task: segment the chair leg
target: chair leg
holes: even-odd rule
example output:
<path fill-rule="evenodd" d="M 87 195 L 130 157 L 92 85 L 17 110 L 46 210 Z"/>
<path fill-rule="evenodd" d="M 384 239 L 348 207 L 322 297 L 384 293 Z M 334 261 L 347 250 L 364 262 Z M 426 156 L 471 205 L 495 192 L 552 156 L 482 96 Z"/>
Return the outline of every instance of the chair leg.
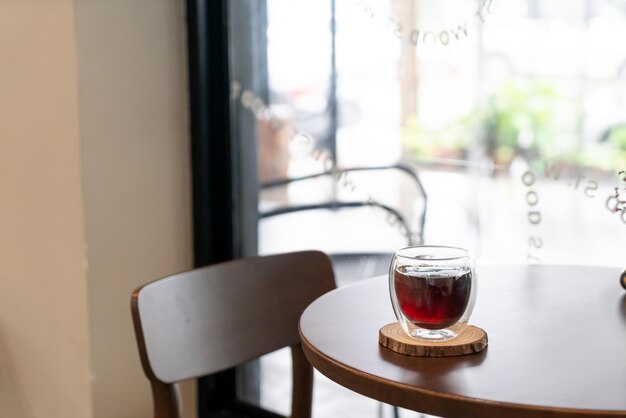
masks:
<path fill-rule="evenodd" d="M 311 418 L 312 393 L 313 385 L 313 369 L 305 356 L 300 344 L 291 346 L 292 360 L 293 387 L 292 392 L 292 409 L 291 418 Z"/>
<path fill-rule="evenodd" d="M 180 418 L 178 394 L 173 384 L 166 384 L 152 379 L 151 384 L 153 396 L 154 414 L 154 418 Z"/>

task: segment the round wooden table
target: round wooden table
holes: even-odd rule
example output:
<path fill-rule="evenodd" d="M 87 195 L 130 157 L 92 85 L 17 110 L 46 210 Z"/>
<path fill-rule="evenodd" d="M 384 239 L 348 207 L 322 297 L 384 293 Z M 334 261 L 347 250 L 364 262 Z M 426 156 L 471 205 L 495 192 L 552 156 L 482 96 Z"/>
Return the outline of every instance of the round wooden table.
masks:
<path fill-rule="evenodd" d="M 488 331 L 489 345 L 483 352 L 469 356 L 440 358 L 415 358 L 394 353 L 378 344 L 378 331 L 382 326 L 395 320 L 389 299 L 387 277 L 379 277 L 334 290 L 315 301 L 303 313 L 300 323 L 300 334 L 305 354 L 314 367 L 336 382 L 363 395 L 400 407 L 449 418 L 626 417 L 626 294 L 619 284 L 620 270 L 614 267 L 537 266 L 486 266 L 478 268 L 478 298 L 470 322 Z"/>

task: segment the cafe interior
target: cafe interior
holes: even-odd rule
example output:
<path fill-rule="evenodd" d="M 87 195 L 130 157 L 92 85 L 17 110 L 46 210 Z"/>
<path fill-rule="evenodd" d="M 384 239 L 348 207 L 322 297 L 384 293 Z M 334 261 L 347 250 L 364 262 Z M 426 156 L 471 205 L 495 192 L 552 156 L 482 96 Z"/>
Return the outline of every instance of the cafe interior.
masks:
<path fill-rule="evenodd" d="M 0 0 L 0 418 L 212 418 L 216 417 L 371 418 L 541 418 L 626 417 L 626 42 L 626 0 Z M 397 334 L 385 334 L 386 325 L 397 325 Z"/>

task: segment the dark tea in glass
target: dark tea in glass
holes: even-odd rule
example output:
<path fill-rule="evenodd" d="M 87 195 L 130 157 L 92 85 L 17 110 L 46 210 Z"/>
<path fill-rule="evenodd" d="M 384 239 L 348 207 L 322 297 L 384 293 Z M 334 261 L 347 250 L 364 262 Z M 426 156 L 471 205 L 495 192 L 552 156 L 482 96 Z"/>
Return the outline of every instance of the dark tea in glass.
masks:
<path fill-rule="evenodd" d="M 466 325 L 472 310 L 476 294 L 476 280 L 473 261 L 467 250 L 453 247 L 433 246 L 418 246 L 401 249 L 394 254 L 389 273 L 389 286 L 392 305 L 397 318 L 405 332 L 411 337 L 416 339 L 444 341 L 452 339 L 462 332 Z"/>
<path fill-rule="evenodd" d="M 471 270 L 462 268 L 438 269 L 421 269 L 408 266 L 400 266 L 395 271 L 394 284 L 399 305 L 406 318 L 418 327 L 429 329 L 440 329 L 448 327 L 457 323 L 465 311 L 469 302 L 471 287 Z"/>

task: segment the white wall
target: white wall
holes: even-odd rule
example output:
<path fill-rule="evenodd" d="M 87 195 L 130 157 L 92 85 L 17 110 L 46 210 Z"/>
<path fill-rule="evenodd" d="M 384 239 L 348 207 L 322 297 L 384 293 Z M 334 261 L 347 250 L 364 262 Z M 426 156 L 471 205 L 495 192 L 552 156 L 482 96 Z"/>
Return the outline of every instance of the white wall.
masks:
<path fill-rule="evenodd" d="M 73 2 L 69 0 L 42 1 L 4 0 L 0 2 L 0 390 L 0 417 L 15 418 L 47 417 L 51 418 L 90 417 L 92 408 L 90 371 L 84 220 L 80 162 Z"/>
<path fill-rule="evenodd" d="M 145 282 L 191 267 L 192 253 L 183 0 L 1 0 L 0 9 L 0 205 L 0 417 L 23 418 L 137 418 L 153 416 L 148 382 L 141 369 L 130 318 L 129 300 L 132 289 Z"/>
<path fill-rule="evenodd" d="M 137 418 L 150 416 L 151 402 L 148 383 L 141 370 L 130 319 L 129 298 L 132 290 L 140 284 L 192 267 L 188 123 L 187 114 L 184 4 L 183 0 L 76 0 L 77 51 L 79 76 L 80 127 L 83 159 L 83 181 L 89 266 L 87 274 L 94 381 L 93 393 L 95 418 L 120 417 Z"/>

